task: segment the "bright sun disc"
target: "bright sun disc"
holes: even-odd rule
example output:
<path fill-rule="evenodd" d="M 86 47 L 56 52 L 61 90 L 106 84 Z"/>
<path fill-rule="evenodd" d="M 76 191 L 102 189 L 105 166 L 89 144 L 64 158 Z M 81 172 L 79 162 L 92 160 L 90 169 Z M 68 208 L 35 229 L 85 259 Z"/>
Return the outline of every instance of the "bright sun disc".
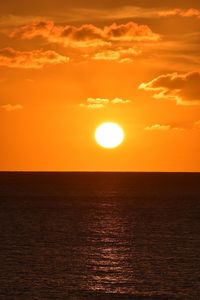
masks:
<path fill-rule="evenodd" d="M 101 146 L 109 149 L 114 148 L 118 146 L 123 142 L 124 138 L 124 133 L 122 129 L 118 124 L 111 122 L 106 122 L 97 127 L 96 131 L 95 132 L 95 138 L 97 143 Z"/>

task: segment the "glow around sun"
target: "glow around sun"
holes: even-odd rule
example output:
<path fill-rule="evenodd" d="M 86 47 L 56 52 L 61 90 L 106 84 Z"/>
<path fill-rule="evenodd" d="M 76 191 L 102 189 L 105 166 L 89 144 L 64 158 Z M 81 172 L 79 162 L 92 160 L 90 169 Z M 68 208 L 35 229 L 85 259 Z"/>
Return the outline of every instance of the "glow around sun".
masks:
<path fill-rule="evenodd" d="M 98 144 L 103 147 L 106 148 L 110 149 L 118 147 L 123 141 L 124 139 L 124 133 L 122 129 L 118 124 L 111 122 L 105 122 L 107 123 L 102 123 L 102 124 L 98 126 L 95 132 L 95 139 L 97 143 Z"/>

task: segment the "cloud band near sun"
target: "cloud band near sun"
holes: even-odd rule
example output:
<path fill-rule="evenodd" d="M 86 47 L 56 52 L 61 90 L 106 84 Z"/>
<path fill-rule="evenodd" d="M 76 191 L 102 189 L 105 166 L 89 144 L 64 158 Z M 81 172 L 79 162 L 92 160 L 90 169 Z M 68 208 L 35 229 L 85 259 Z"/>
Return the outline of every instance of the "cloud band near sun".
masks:
<path fill-rule="evenodd" d="M 86 101 L 86 103 L 82 103 L 78 105 L 81 107 L 91 109 L 97 109 L 104 108 L 108 105 L 125 104 L 131 103 L 131 100 L 118 98 L 111 99 L 103 98 L 88 98 Z"/>

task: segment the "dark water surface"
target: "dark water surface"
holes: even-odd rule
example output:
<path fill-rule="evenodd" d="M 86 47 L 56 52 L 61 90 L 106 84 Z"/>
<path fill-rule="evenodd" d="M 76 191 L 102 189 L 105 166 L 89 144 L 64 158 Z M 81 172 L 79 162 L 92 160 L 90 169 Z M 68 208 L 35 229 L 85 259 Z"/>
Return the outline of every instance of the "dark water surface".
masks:
<path fill-rule="evenodd" d="M 83 299 L 95 300 L 126 299 L 200 299 L 200 174 L 142 173 L 0 173 L 0 300 L 63 299 L 76 300 Z"/>

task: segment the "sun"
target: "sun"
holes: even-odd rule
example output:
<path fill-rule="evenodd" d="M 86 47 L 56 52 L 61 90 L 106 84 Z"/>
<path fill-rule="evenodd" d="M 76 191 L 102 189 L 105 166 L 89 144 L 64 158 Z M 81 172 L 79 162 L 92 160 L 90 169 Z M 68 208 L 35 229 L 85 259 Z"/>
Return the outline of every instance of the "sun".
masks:
<path fill-rule="evenodd" d="M 123 141 L 124 139 L 124 133 L 122 129 L 118 124 L 111 122 L 105 122 L 98 126 L 95 132 L 95 139 L 97 143 L 98 144 L 103 147 L 106 148 L 110 149 L 118 147 Z"/>

